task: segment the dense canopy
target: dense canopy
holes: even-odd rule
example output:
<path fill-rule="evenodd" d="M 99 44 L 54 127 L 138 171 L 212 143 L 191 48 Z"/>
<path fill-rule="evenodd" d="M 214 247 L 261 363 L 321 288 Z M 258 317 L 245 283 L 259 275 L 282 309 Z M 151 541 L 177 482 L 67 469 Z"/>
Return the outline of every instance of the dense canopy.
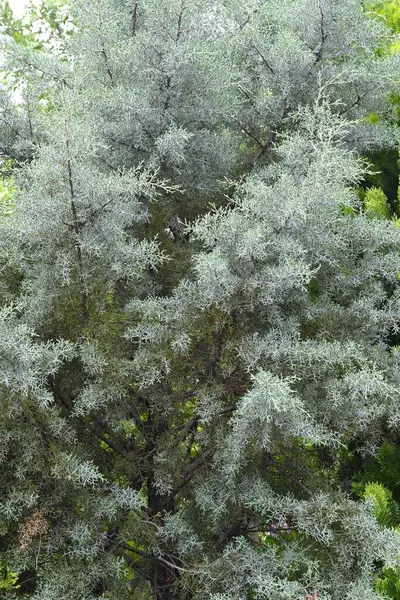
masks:
<path fill-rule="evenodd" d="M 0 524 L 1 597 L 5 599 L 58 600 L 359 600 L 400 599 L 400 337 L 400 226 L 396 193 L 400 65 L 395 2 L 369 4 L 356 0 L 79 0 L 69 5 L 47 1 L 25 26 L 3 5 L 3 80 L 0 97 Z"/>

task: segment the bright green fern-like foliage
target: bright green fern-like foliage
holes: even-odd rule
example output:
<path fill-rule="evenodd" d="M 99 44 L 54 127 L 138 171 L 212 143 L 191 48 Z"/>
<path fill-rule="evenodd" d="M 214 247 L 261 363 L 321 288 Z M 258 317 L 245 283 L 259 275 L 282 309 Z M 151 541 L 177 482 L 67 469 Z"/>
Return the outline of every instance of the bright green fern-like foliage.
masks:
<path fill-rule="evenodd" d="M 365 197 L 365 210 L 368 216 L 372 218 L 379 218 L 390 219 L 390 210 L 386 196 L 382 189 L 374 187 L 367 190 Z"/>
<path fill-rule="evenodd" d="M 373 502 L 375 516 L 380 524 L 384 527 L 394 527 L 398 525 L 400 520 L 400 512 L 398 504 L 393 498 L 391 491 L 379 483 L 368 483 L 365 487 L 363 496 L 366 500 L 371 499 Z"/>
<path fill-rule="evenodd" d="M 20 587 L 18 584 L 18 575 L 12 572 L 8 566 L 4 565 L 0 559 L 0 591 L 7 591 L 16 590 Z"/>
<path fill-rule="evenodd" d="M 399 494 L 400 482 L 400 449 L 386 440 L 380 448 L 375 460 L 368 465 L 363 476 L 353 483 L 353 490 L 363 498 L 372 501 L 375 516 L 382 527 L 398 529 L 400 518 Z M 377 579 L 377 591 L 383 595 L 396 600 L 400 600 L 400 569 L 384 568 Z M 370 482 L 375 479 L 374 484 Z M 377 483 L 377 479 L 382 483 Z M 395 494 L 396 500 L 392 495 Z"/>
<path fill-rule="evenodd" d="M 400 501 L 400 448 L 396 445 L 386 440 L 380 447 L 374 459 L 367 460 L 363 471 L 358 474 L 353 485 L 355 491 L 360 495 L 362 495 L 366 485 L 372 482 L 376 482 L 391 491 L 394 495 L 396 500 Z"/>

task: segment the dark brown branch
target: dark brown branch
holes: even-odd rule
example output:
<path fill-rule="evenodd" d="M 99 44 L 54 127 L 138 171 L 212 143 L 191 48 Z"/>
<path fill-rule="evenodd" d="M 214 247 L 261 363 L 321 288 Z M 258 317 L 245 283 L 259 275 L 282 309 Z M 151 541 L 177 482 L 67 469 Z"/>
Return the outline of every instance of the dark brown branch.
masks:
<path fill-rule="evenodd" d="M 83 227 L 82 222 L 78 217 L 75 201 L 75 193 L 73 179 L 71 160 L 69 156 L 69 139 L 66 125 L 66 145 L 68 156 L 67 160 L 68 180 L 70 192 L 70 204 L 73 217 L 73 227 L 76 238 L 75 242 L 77 253 L 77 258 L 81 284 L 81 301 L 82 315 L 86 321 L 88 317 L 88 303 L 87 294 L 84 288 L 84 273 L 82 253 L 81 244 L 79 240 L 79 236 L 82 228 Z"/>
<path fill-rule="evenodd" d="M 181 482 L 178 487 L 175 493 L 181 490 L 192 478 L 196 473 L 202 470 L 207 467 L 207 459 L 211 458 L 213 453 L 210 449 L 205 451 L 191 463 L 187 467 L 181 474 Z"/>
<path fill-rule="evenodd" d="M 32 123 L 32 119 L 31 108 L 29 100 L 27 100 L 27 112 L 29 129 L 30 135 L 33 140 L 34 136 L 34 135 Z"/>
<path fill-rule="evenodd" d="M 177 25 L 177 32 L 175 38 L 175 43 L 178 43 L 180 38 L 182 34 L 182 21 L 184 12 L 187 7 L 186 4 L 188 0 L 181 0 L 180 5 L 180 9 L 178 14 Z M 166 79 L 165 88 L 166 93 L 166 97 L 163 106 L 163 114 L 168 110 L 170 101 L 170 94 L 172 79 L 169 74 Z"/>
<path fill-rule="evenodd" d="M 286 106 L 283 110 L 280 120 L 281 122 L 281 126 L 276 129 L 272 131 L 268 141 L 260 151 L 256 158 L 257 160 L 263 156 L 268 148 L 272 147 L 283 128 L 282 125 L 290 113 L 290 107 Z"/>
<path fill-rule="evenodd" d="M 100 417 L 95 417 L 93 420 L 93 427 L 98 433 L 98 434 L 103 436 L 103 441 L 118 453 L 122 455 L 132 452 L 138 452 L 138 448 L 137 448 L 132 440 L 118 436 L 117 434 L 110 429 L 105 420 Z"/>
<path fill-rule="evenodd" d="M 168 566 L 179 571 L 183 572 L 187 572 L 189 570 L 187 569 L 179 566 L 167 560 L 161 556 L 155 556 L 156 559 Z"/>
<path fill-rule="evenodd" d="M 252 134 L 250 130 L 245 127 L 239 122 L 237 121 L 238 124 L 243 132 L 256 142 L 264 152 L 265 150 L 265 144 L 264 144 L 253 134 Z"/>
<path fill-rule="evenodd" d="M 182 24 L 183 14 L 186 8 L 187 0 L 181 0 L 180 6 L 180 10 L 178 15 L 177 30 L 176 38 L 176 42 L 178 42 L 180 37 L 182 33 Z"/>
<path fill-rule="evenodd" d="M 145 153 L 148 154 L 149 150 L 144 148 L 140 146 L 135 145 L 131 142 L 124 142 L 126 141 L 115 139 L 117 138 L 109 137 L 110 141 L 121 146 L 128 148 L 137 152 Z M 145 130 L 143 125 L 140 122 L 140 124 L 148 137 L 150 138 L 150 133 Z"/>
<path fill-rule="evenodd" d="M 148 130 L 143 124 L 140 120 L 139 122 L 143 130 L 151 141 L 154 142 L 154 138 Z"/>
<path fill-rule="evenodd" d="M 190 420 L 184 427 L 182 432 L 180 434 L 175 441 L 175 445 L 177 445 L 181 442 L 187 437 L 189 433 L 193 432 L 197 427 L 197 425 L 200 419 L 200 415 L 196 414 Z"/>
<path fill-rule="evenodd" d="M 314 50 L 315 54 L 314 66 L 315 65 L 322 59 L 322 57 L 325 42 L 328 36 L 328 34 L 325 29 L 325 19 L 324 14 L 320 5 L 319 4 L 320 20 L 320 26 L 321 40 L 317 50 Z"/>
<path fill-rule="evenodd" d="M 138 12 L 139 0 L 135 0 L 134 3 L 132 15 L 132 35 L 135 36 L 136 34 L 137 24 Z"/>
<path fill-rule="evenodd" d="M 242 24 L 239 24 L 239 29 L 241 32 L 250 21 L 252 16 L 258 12 L 259 10 L 259 8 L 257 8 L 253 10 L 252 13 L 249 13 L 245 20 Z"/>
<path fill-rule="evenodd" d="M 113 451 L 122 456 L 125 456 L 126 452 L 117 446 L 108 435 L 99 428 L 94 424 L 86 422 L 83 418 L 78 417 L 78 419 L 84 427 L 89 429 L 95 436 L 100 442 L 107 444 Z"/>
<path fill-rule="evenodd" d="M 197 391 L 198 390 L 190 390 L 174 398 L 173 399 L 174 402 L 178 402 L 186 400 L 193 397 L 196 397 Z"/>
<path fill-rule="evenodd" d="M 114 198 L 112 198 L 106 202 L 98 208 L 92 211 L 89 216 L 88 215 L 87 221 L 92 221 L 93 217 L 103 210 L 108 206 L 114 201 Z"/>
<path fill-rule="evenodd" d="M 34 69 L 53 80 L 61 82 L 61 83 L 72 90 L 73 86 L 67 83 L 66 79 L 57 75 L 50 73 L 42 68 L 29 61 L 22 59 L 24 63 L 28 66 L 33 68 Z"/>
<path fill-rule="evenodd" d="M 262 53 L 258 48 L 258 47 L 253 44 L 252 45 L 253 49 L 254 48 L 261 59 L 263 63 L 271 73 L 272 74 L 275 76 L 276 76 L 276 72 L 275 71 L 272 67 L 268 61 Z"/>
<path fill-rule="evenodd" d="M 356 106 L 359 106 L 365 94 L 361 95 L 358 93 L 357 92 L 357 96 L 353 103 L 351 105 L 344 107 L 344 109 L 338 114 L 341 116 Z"/>
<path fill-rule="evenodd" d="M 107 74 L 108 74 L 110 80 L 111 86 L 114 86 L 114 80 L 112 71 L 109 63 L 108 56 L 103 43 L 101 53 L 104 59 Z"/>
<path fill-rule="evenodd" d="M 163 106 L 163 113 L 164 113 L 168 110 L 169 106 L 170 98 L 171 80 L 171 76 L 168 75 L 167 77 L 165 86 L 166 96 Z"/>
<path fill-rule="evenodd" d="M 103 164 L 107 166 L 109 170 L 113 172 L 117 172 L 119 170 L 111 164 L 103 157 L 99 155 L 97 155 L 97 157 Z"/>

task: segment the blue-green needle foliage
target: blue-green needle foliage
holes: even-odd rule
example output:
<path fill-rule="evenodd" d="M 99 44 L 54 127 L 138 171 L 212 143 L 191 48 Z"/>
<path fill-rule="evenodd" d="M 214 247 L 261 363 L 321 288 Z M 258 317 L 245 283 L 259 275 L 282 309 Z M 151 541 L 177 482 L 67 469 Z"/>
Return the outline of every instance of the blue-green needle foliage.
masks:
<path fill-rule="evenodd" d="M 76 28 L 62 51 L 5 39 L 6 70 L 25 81 L 19 101 L 5 88 L 1 98 L 1 153 L 13 163 L 12 206 L 0 222 L 0 549 L 12 581 L 3 597 L 37 600 L 242 600 L 379 600 L 385 593 L 384 574 L 400 569 L 400 539 L 390 493 L 372 481 L 357 497 L 341 475 L 346 449 L 372 460 L 388 431 L 393 438 L 399 433 L 400 355 L 391 348 L 397 344 L 400 297 L 400 228 L 387 215 L 384 195 L 372 189 L 362 203 L 357 192 L 367 167 L 361 155 L 396 145 L 395 108 L 387 99 L 399 89 L 400 61 L 396 53 L 378 51 L 393 39 L 384 24 L 367 16 L 360 0 L 203 0 L 77 0 L 70 9 Z"/>

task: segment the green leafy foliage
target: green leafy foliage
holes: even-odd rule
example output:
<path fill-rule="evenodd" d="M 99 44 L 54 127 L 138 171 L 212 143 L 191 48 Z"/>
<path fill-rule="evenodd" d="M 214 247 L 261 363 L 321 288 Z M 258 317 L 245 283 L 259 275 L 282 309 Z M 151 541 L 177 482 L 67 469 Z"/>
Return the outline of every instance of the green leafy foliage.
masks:
<path fill-rule="evenodd" d="M 391 212 L 394 215 L 398 214 L 399 161 L 398 150 L 394 149 L 385 149 L 368 155 L 368 160 L 372 162 L 374 169 L 374 174 L 367 174 L 365 178 L 365 185 L 368 187 L 376 187 L 381 188 L 388 198 Z M 399 44 L 398 35 L 400 32 L 400 3 L 396 0 L 376 0 L 365 5 L 366 14 L 371 18 L 385 25 L 391 32 L 393 37 L 384 48 L 383 46 L 380 52 L 388 52 L 394 54 L 398 54 L 399 50 Z M 390 115 L 391 122 L 399 122 L 399 98 L 397 93 L 390 94 L 390 100 L 395 112 Z M 373 112 L 367 116 L 367 122 L 377 125 L 382 122 L 383 115 Z"/>
<path fill-rule="evenodd" d="M 72 20 L 68 3 L 63 0 L 43 0 L 39 3 L 32 1 L 27 3 L 24 15 L 20 18 L 16 18 L 7 0 L 0 1 L 0 21 L 3 32 L 8 35 L 18 44 L 25 46 L 30 46 L 38 51 L 42 50 L 46 47 L 51 46 L 55 49 L 59 50 L 58 45 L 64 41 L 74 31 L 74 24 Z"/>
<path fill-rule="evenodd" d="M 377 585 L 377 589 L 382 595 L 382 596 L 391 598 L 395 600 L 400 600 L 400 569 L 384 569 L 382 577 L 378 578 Z"/>
<path fill-rule="evenodd" d="M 13 165 L 12 161 L 8 160 L 0 169 L 0 173 L 3 175 L 0 180 L 0 210 L 1 218 L 7 217 L 11 215 L 13 211 L 14 207 L 14 197 L 16 189 L 15 182 L 13 178 L 10 174 L 13 169 Z"/>
<path fill-rule="evenodd" d="M 382 19 L 387 27 L 396 33 L 400 33 L 400 5 L 399 0 L 376 0 L 373 2 L 366 3 L 366 9 L 370 11 L 372 16 L 377 19 Z"/>

